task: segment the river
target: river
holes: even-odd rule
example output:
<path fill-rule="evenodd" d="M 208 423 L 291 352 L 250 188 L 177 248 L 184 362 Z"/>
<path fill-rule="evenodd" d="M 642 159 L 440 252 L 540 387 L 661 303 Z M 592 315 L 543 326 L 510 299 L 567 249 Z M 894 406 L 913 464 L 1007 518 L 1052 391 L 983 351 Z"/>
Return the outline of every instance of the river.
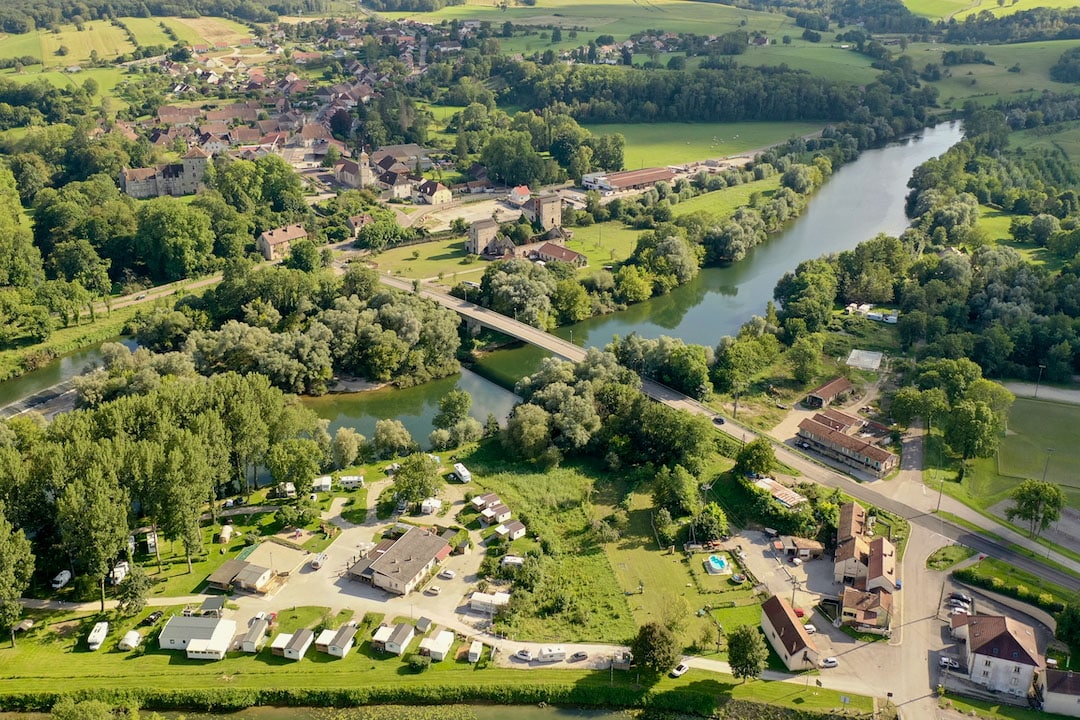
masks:
<path fill-rule="evenodd" d="M 825 254 L 849 249 L 880 232 L 899 234 L 908 224 L 904 209 L 907 182 L 916 166 L 944 152 L 963 137 L 958 122 L 938 126 L 887 147 L 866 151 L 855 161 L 844 166 L 815 194 L 805 212 L 781 233 L 751 250 L 743 261 L 730 266 L 704 268 L 692 282 L 668 294 L 634 306 L 622 312 L 591 319 L 555 332 L 579 345 L 603 347 L 615 336 L 637 332 L 645 337 L 674 336 L 691 343 L 714 346 L 723 335 L 734 334 L 752 314 L 762 314 L 778 280 L 800 262 Z M 304 399 L 306 404 L 331 422 L 331 431 L 348 424 L 370 438 L 379 418 L 399 418 L 417 441 L 424 445 L 440 398 L 456 386 L 473 395 L 472 415 L 482 422 L 491 412 L 502 421 L 514 403 L 514 396 L 505 389 L 536 368 L 546 352 L 527 346 L 487 353 L 476 366 L 477 373 L 463 371 L 460 375 L 412 388 Z M 88 348 L 23 377 L 0 384 L 0 407 L 71 377 L 101 358 L 96 348 Z"/>
<path fill-rule="evenodd" d="M 617 335 L 624 336 L 634 332 L 651 339 L 664 335 L 681 338 L 686 342 L 714 347 L 722 336 L 736 334 L 740 326 L 755 314 L 763 315 L 778 280 L 802 261 L 849 249 L 879 233 L 900 234 L 910 223 L 904 212 L 907 182 L 915 168 L 927 160 L 937 156 L 962 139 L 962 130 L 958 122 L 925 129 L 922 133 L 886 147 L 865 151 L 857 160 L 841 167 L 812 198 L 805 212 L 784 231 L 751 250 L 741 262 L 726 266 L 704 268 L 694 280 L 664 296 L 632 306 L 623 312 L 597 317 L 556 330 L 556 334 L 582 346 L 603 347 Z M 531 346 L 492 354 L 481 362 L 483 374 L 507 384 L 533 370 L 547 353 Z"/>

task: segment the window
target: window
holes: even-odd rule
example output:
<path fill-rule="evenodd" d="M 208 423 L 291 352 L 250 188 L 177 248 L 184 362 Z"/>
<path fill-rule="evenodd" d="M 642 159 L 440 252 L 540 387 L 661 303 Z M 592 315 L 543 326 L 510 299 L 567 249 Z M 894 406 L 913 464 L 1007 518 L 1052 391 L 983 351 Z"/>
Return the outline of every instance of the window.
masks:
<path fill-rule="evenodd" d="M 1014 686 L 1018 685 L 1019 679 L 1017 678 L 1012 678 L 1010 682 L 1011 685 Z"/>
<path fill-rule="evenodd" d="M 986 667 L 990 667 L 991 666 L 991 662 L 989 659 L 984 662 L 984 666 Z"/>
<path fill-rule="evenodd" d="M 982 673 L 982 675 L 984 678 L 988 678 L 990 673 L 989 672 L 984 670 Z"/>
<path fill-rule="evenodd" d="M 1014 667 L 1014 673 L 1019 674 L 1021 671 L 1021 667 L 1018 665 Z"/>

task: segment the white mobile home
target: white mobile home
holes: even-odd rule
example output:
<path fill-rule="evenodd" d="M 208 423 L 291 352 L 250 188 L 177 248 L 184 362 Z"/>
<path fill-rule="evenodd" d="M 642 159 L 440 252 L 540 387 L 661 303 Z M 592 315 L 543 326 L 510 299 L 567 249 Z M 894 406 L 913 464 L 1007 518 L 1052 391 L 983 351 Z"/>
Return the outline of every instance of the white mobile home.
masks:
<path fill-rule="evenodd" d="M 419 646 L 419 650 L 420 654 L 429 656 L 433 662 L 441 662 L 449 655 L 454 641 L 455 636 L 453 632 L 449 630 L 442 630 L 436 635 L 427 637 L 421 640 Z"/>
<path fill-rule="evenodd" d="M 340 628 L 335 634 L 328 646 L 327 653 L 336 657 L 343 657 L 348 653 L 355 643 L 355 636 L 358 630 L 356 622 L 349 622 Z"/>
<path fill-rule="evenodd" d="M 313 643 L 315 636 L 312 630 L 305 628 L 294 633 L 288 644 L 284 647 L 284 657 L 294 660 L 301 660 Z"/>
<path fill-rule="evenodd" d="M 292 640 L 293 634 L 291 633 L 281 633 L 273 639 L 270 646 L 272 654 L 284 657 L 286 648 Z"/>
<path fill-rule="evenodd" d="M 399 623 L 393 630 L 384 645 L 386 651 L 401 656 L 413 639 L 415 634 L 414 627 L 407 623 Z"/>
<path fill-rule="evenodd" d="M 342 489 L 349 490 L 365 487 L 364 476 L 360 476 L 342 476 L 341 479 Z"/>
<path fill-rule="evenodd" d="M 331 492 L 332 488 L 332 477 L 327 475 L 316 478 L 313 483 L 312 490 L 315 492 Z"/>
<path fill-rule="evenodd" d="M 143 637 L 135 629 L 127 632 L 119 642 L 118 645 L 118 649 L 125 651 L 129 651 L 134 649 L 140 645 Z"/>
<path fill-rule="evenodd" d="M 489 593 L 474 592 L 470 597 L 470 609 L 479 612 L 493 615 L 498 612 L 500 608 L 508 604 L 510 597 L 509 593 L 496 591 L 498 592 Z"/>
<path fill-rule="evenodd" d="M 479 662 L 483 651 L 483 644 L 478 640 L 472 642 L 469 648 L 468 655 L 468 662 L 473 663 Z"/>
<path fill-rule="evenodd" d="M 330 643 L 336 633 L 335 630 L 327 628 L 321 631 L 316 638 L 314 644 L 317 651 L 325 653 L 328 653 Z"/>
<path fill-rule="evenodd" d="M 187 657 L 191 659 L 201 659 L 222 660 L 230 647 L 237 628 L 236 621 L 211 617 L 180 616 L 172 616 L 166 623 L 159 636 L 159 648 L 166 650 L 186 650 Z"/>
<path fill-rule="evenodd" d="M 264 646 L 266 642 L 269 623 L 265 617 L 254 621 L 242 640 L 241 645 L 242 652 L 251 653 L 258 653 Z"/>
<path fill-rule="evenodd" d="M 470 471 L 461 463 L 455 463 L 453 466 L 455 474 L 460 482 L 465 483 L 471 482 L 472 476 Z"/>

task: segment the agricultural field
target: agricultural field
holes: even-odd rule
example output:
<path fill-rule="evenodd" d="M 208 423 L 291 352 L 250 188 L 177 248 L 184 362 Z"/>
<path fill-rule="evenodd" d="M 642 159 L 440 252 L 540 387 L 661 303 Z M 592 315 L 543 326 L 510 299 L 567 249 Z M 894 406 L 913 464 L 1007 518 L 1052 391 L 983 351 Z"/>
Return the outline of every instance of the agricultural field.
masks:
<path fill-rule="evenodd" d="M 87 22 L 84 30 L 80 31 L 73 26 L 66 26 L 58 33 L 39 31 L 41 54 L 45 67 L 65 67 L 89 61 L 94 50 L 101 59 L 113 58 L 130 52 L 134 49 L 122 30 L 104 21 Z M 61 47 L 67 48 L 67 54 L 62 56 L 57 53 Z M 6 55 L 11 52 L 5 43 L 2 53 Z"/>
<path fill-rule="evenodd" d="M 132 32 L 136 37 L 141 45 L 147 46 L 158 45 L 170 46 L 174 43 L 165 33 L 161 26 L 163 22 L 169 27 L 174 29 L 178 22 L 172 18 L 150 17 L 146 18 L 132 17 L 126 17 L 120 19 Z"/>
<path fill-rule="evenodd" d="M 863 84 L 872 82 L 880 72 L 871 67 L 872 59 L 853 50 L 840 48 L 837 44 L 809 43 L 794 38 L 792 44 L 786 45 L 779 43 L 749 48 L 746 54 L 739 56 L 739 63 L 754 66 L 776 66 L 784 64 L 794 69 L 803 70 L 830 80 Z"/>
<path fill-rule="evenodd" d="M 747 122 L 743 123 L 645 123 L 593 124 L 584 126 L 595 135 L 619 133 L 625 137 L 624 164 L 626 169 L 680 164 L 712 158 L 720 158 L 752 152 L 787 140 L 793 137 L 821 132 L 821 124 L 792 122 Z"/>
<path fill-rule="evenodd" d="M 996 0 L 905 0 L 904 4 L 914 13 L 933 19 L 947 19 L 954 16 L 961 21 L 969 15 L 987 11 L 999 17 L 1040 7 L 1067 9 L 1075 7 L 1075 0 L 1006 0 L 1001 4 Z"/>
<path fill-rule="evenodd" d="M 57 87 L 72 87 L 83 84 L 87 79 L 92 78 L 98 83 L 97 97 L 110 97 L 110 101 L 114 110 L 125 105 L 124 101 L 115 96 L 114 90 L 124 77 L 124 69 L 118 67 L 88 68 L 76 73 L 69 73 L 56 69 L 43 69 L 39 66 L 34 66 L 18 74 L 12 69 L 0 70 L 0 76 L 19 82 L 33 82 L 44 80 Z"/>
<path fill-rule="evenodd" d="M 778 37 L 784 34 L 799 35 L 802 31 L 795 26 L 793 19 L 778 13 L 765 13 L 712 3 L 683 2 L 679 0 L 655 0 L 645 3 L 629 3 L 624 0 L 593 0 L 583 3 L 566 0 L 542 0 L 533 7 L 510 7 L 503 11 L 498 0 L 469 0 L 466 4 L 446 7 L 430 13 L 390 12 L 378 14 L 389 19 L 408 18 L 422 22 L 438 23 L 455 19 L 470 19 L 487 20 L 499 25 L 508 20 L 515 24 L 558 25 L 565 29 L 579 29 L 577 41 L 570 41 L 564 32 L 564 41 L 559 47 L 571 47 L 586 43 L 600 34 L 612 34 L 618 40 L 647 29 L 660 29 L 671 32 L 702 32 L 705 26 L 712 35 L 742 28 L 750 31 L 761 30 Z M 524 39 L 532 42 L 537 50 L 544 50 L 551 45 L 536 35 Z M 518 50 L 511 41 L 506 47 Z"/>
<path fill-rule="evenodd" d="M 979 46 L 994 65 L 975 64 L 954 66 L 946 68 L 952 75 L 932 84 L 940 91 L 939 103 L 946 108 L 960 108 L 968 99 L 989 105 L 1001 99 L 1034 95 L 1046 90 L 1053 92 L 1071 92 L 1071 85 L 1051 81 L 1048 70 L 1064 51 L 1080 45 L 1080 40 L 1055 41 Z M 917 69 L 929 63 L 940 63 L 943 52 L 956 46 L 940 44 L 911 43 L 907 51 Z M 1009 68 L 1019 65 L 1019 72 L 1009 72 Z"/>
<path fill-rule="evenodd" d="M 16 57 L 31 56 L 36 58 L 40 61 L 42 56 L 41 37 L 40 31 L 20 34 L 6 34 L 0 35 L 0 57 Z"/>
<path fill-rule="evenodd" d="M 222 18 L 212 17 L 202 17 L 198 18 L 169 18 L 168 23 L 182 40 L 189 41 L 182 29 L 186 28 L 204 43 L 211 45 L 217 42 L 224 42 L 234 46 L 241 39 L 252 36 L 251 30 L 242 24 Z"/>

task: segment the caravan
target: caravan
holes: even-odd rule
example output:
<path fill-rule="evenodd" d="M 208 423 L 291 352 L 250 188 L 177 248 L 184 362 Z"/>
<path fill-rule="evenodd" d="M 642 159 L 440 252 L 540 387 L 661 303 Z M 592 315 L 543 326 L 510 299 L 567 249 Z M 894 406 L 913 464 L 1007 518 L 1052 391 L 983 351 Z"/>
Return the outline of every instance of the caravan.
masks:
<path fill-rule="evenodd" d="M 462 463 L 455 463 L 453 466 L 455 474 L 461 483 L 470 483 L 472 478 L 471 473 Z"/>
<path fill-rule="evenodd" d="M 559 662 L 565 660 L 566 656 L 566 652 L 564 647 L 560 645 L 550 646 L 541 648 L 536 658 L 537 661 L 542 663 Z"/>
<path fill-rule="evenodd" d="M 93 627 L 88 637 L 88 646 L 91 651 L 95 651 L 100 649 L 108 633 L 109 627 L 109 622 L 98 622 Z"/>

